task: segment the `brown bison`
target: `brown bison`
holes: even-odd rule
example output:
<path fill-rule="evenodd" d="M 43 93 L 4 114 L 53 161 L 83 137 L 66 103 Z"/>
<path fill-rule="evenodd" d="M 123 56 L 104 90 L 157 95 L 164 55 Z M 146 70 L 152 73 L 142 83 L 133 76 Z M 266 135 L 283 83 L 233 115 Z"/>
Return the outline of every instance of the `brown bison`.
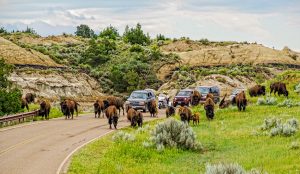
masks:
<path fill-rule="evenodd" d="M 200 101 L 201 97 L 201 94 L 198 92 L 200 91 L 194 90 L 191 97 L 191 104 L 194 106 L 198 105 Z"/>
<path fill-rule="evenodd" d="M 33 102 L 34 102 L 36 95 L 31 93 L 27 93 L 25 96 L 25 98 L 28 104 L 29 104 Z"/>
<path fill-rule="evenodd" d="M 127 105 L 129 106 L 126 106 L 127 119 L 130 121 L 131 121 L 133 117 L 137 115 L 137 111 L 134 109 L 133 109 L 131 105 Z"/>
<path fill-rule="evenodd" d="M 225 99 L 227 95 L 226 93 L 223 98 L 220 102 L 219 104 L 219 108 L 222 109 L 229 107 L 230 103 L 231 103 L 230 100 L 225 100 Z"/>
<path fill-rule="evenodd" d="M 200 115 L 200 113 L 196 113 L 192 115 L 193 124 L 194 126 L 196 122 L 196 125 L 199 125 Z"/>
<path fill-rule="evenodd" d="M 155 117 L 157 114 L 158 110 L 157 109 L 157 105 L 155 100 L 150 100 L 152 101 L 149 101 L 147 105 L 148 105 L 148 109 L 150 113 L 150 117 Z"/>
<path fill-rule="evenodd" d="M 212 93 L 208 93 L 206 96 L 206 99 L 211 98 L 213 101 L 214 99 L 214 95 Z"/>
<path fill-rule="evenodd" d="M 110 124 L 110 129 L 112 129 L 112 126 L 111 125 L 113 124 L 115 129 L 117 129 L 117 127 L 119 116 L 117 112 L 117 107 L 114 105 L 112 105 L 108 107 L 105 111 L 106 116 L 108 120 L 109 126 Z"/>
<path fill-rule="evenodd" d="M 142 112 L 138 111 L 137 111 L 136 115 L 132 118 L 131 122 L 131 126 L 134 127 L 137 125 L 140 127 L 142 127 L 143 121 L 143 116 Z"/>
<path fill-rule="evenodd" d="M 212 98 L 211 97 L 207 97 L 205 102 L 204 104 L 204 108 L 206 112 L 206 116 L 208 120 L 212 120 L 214 117 L 214 108 L 215 104 Z"/>
<path fill-rule="evenodd" d="M 124 116 L 124 102 L 121 98 L 112 96 L 110 97 L 108 97 L 107 100 L 108 101 L 110 106 L 112 105 L 117 106 L 115 107 L 119 110 L 119 114 L 120 116 L 121 109 L 122 107 L 123 113 Z"/>
<path fill-rule="evenodd" d="M 181 121 L 182 121 L 189 124 L 189 123 L 192 118 L 192 111 L 186 106 L 180 106 L 179 111 L 178 109 L 178 113 L 180 116 Z"/>
<path fill-rule="evenodd" d="M 244 91 L 243 91 L 238 94 L 237 95 L 235 98 L 235 101 L 237 105 L 239 111 L 243 111 L 241 110 L 245 111 L 247 105 L 247 101 L 246 96 Z"/>
<path fill-rule="evenodd" d="M 41 118 L 49 119 L 49 116 L 51 108 L 50 102 L 46 100 L 43 100 L 40 104 L 39 115 L 43 117 Z"/>
<path fill-rule="evenodd" d="M 249 89 L 249 95 L 252 97 L 256 96 L 265 95 L 265 86 L 260 85 L 257 85 L 253 86 L 253 87 Z"/>
<path fill-rule="evenodd" d="M 73 120 L 74 111 L 76 111 L 76 116 L 78 116 L 78 108 L 79 104 L 75 101 L 70 99 L 65 99 L 64 101 L 60 103 L 61 107 L 61 110 L 65 116 L 65 120 L 66 119 L 71 117 Z"/>
<path fill-rule="evenodd" d="M 167 118 L 171 116 L 174 116 L 175 114 L 175 108 L 172 106 L 168 106 L 166 110 L 166 116 Z"/>
<path fill-rule="evenodd" d="M 28 103 L 25 98 L 21 98 L 21 107 L 23 110 L 26 106 L 26 108 L 29 112 L 29 108 Z"/>
<path fill-rule="evenodd" d="M 94 108 L 95 118 L 100 118 L 101 112 L 103 113 L 103 117 L 104 117 L 104 113 L 105 107 L 103 100 L 96 100 L 96 102 L 94 104 Z"/>
<path fill-rule="evenodd" d="M 274 84 L 273 82 L 270 86 L 270 94 L 272 94 L 274 90 L 274 95 L 276 95 L 276 93 L 280 96 L 282 94 L 287 97 L 288 97 L 288 93 L 289 95 L 287 88 L 286 89 L 286 84 L 281 82 L 275 82 Z"/>

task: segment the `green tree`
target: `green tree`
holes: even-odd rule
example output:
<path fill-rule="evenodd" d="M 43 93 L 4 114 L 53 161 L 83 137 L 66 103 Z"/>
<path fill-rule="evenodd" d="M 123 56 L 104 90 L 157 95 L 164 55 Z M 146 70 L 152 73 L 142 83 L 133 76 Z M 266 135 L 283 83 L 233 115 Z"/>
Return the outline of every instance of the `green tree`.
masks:
<path fill-rule="evenodd" d="M 147 45 L 151 44 L 150 43 L 150 36 L 145 34 L 144 33 L 140 24 L 138 23 L 135 28 L 130 28 L 130 30 L 128 26 L 126 26 L 125 31 L 123 35 L 123 37 L 124 41 L 132 44 Z"/>
<path fill-rule="evenodd" d="M 119 35 L 118 31 L 115 27 L 111 26 L 110 26 L 106 28 L 100 32 L 99 37 L 104 38 L 106 38 L 116 40 Z"/>
<path fill-rule="evenodd" d="M 88 25 L 80 24 L 82 25 L 77 26 L 77 29 L 75 33 L 76 36 L 80 36 L 86 38 L 91 38 L 95 37 L 94 31 L 91 29 L 90 28 Z"/>
<path fill-rule="evenodd" d="M 87 63 L 94 67 L 98 66 L 98 65 L 106 63 L 109 59 L 110 60 L 111 55 L 114 54 L 114 53 L 116 49 L 116 43 L 112 40 L 110 40 L 105 38 L 101 40 L 97 40 L 100 42 L 96 42 L 95 38 L 90 40 L 88 49 L 83 53 L 83 58 L 81 62 L 82 63 Z"/>
<path fill-rule="evenodd" d="M 13 66 L 5 64 L 4 60 L 2 59 L 0 59 L 0 116 L 2 116 L 6 114 L 10 114 L 18 112 L 21 108 L 21 103 L 20 99 L 21 97 L 21 91 L 15 88 L 12 89 L 10 83 L 7 78 L 12 71 Z"/>
<path fill-rule="evenodd" d="M 27 33 L 35 35 L 38 35 L 36 31 L 34 29 L 27 26 L 26 28 L 27 29 L 21 32 L 26 33 Z"/>

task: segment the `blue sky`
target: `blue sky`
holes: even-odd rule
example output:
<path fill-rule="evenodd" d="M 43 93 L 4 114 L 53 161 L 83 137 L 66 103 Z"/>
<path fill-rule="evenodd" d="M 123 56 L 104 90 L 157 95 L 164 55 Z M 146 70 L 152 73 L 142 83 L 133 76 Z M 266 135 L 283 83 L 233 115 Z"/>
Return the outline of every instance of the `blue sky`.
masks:
<path fill-rule="evenodd" d="M 61 34 L 63 32 L 70 33 L 74 33 L 76 26 L 80 24 L 87 24 L 93 29 L 98 32 L 107 26 L 112 25 L 118 28 L 122 34 L 126 25 L 133 26 L 139 21 L 142 25 L 143 29 L 152 36 L 161 33 L 170 38 L 186 36 L 195 39 L 207 38 L 210 40 L 220 41 L 225 40 L 244 41 L 261 43 L 269 47 L 274 47 L 281 50 L 285 45 L 295 50 L 300 51 L 300 0 L 192 0 L 153 0 L 149 1 L 135 0 L 38 0 L 0 0 L 0 25 L 10 30 L 15 29 L 23 30 L 27 26 L 32 27 L 40 34 L 44 36 Z"/>

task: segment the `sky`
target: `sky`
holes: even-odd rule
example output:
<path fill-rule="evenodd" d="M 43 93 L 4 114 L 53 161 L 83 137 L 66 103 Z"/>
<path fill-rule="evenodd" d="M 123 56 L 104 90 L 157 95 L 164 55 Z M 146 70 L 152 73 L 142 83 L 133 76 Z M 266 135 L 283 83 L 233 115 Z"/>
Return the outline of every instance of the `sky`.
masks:
<path fill-rule="evenodd" d="M 158 34 L 162 34 L 170 38 L 188 37 L 195 40 L 206 38 L 215 41 L 241 41 L 256 42 L 275 49 L 281 49 L 285 46 L 300 52 L 300 0 L 146 0 L 60 0 L 0 0 L 0 25 L 8 30 L 23 30 L 28 26 L 35 29 L 42 36 L 63 34 L 63 32 L 73 34 L 79 24 L 88 24 L 96 33 L 111 25 L 117 28 L 122 35 L 126 25 L 132 27 L 139 23 L 141 24 L 144 31 L 149 33 L 153 38 Z"/>

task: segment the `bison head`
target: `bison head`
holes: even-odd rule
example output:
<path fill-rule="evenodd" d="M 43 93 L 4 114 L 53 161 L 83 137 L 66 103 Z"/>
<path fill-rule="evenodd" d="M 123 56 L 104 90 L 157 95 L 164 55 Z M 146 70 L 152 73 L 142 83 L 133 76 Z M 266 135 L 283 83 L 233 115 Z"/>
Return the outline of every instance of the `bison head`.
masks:
<path fill-rule="evenodd" d="M 61 110 L 64 115 L 67 115 L 68 111 L 67 103 L 68 102 L 64 101 L 60 103 L 61 107 Z"/>

